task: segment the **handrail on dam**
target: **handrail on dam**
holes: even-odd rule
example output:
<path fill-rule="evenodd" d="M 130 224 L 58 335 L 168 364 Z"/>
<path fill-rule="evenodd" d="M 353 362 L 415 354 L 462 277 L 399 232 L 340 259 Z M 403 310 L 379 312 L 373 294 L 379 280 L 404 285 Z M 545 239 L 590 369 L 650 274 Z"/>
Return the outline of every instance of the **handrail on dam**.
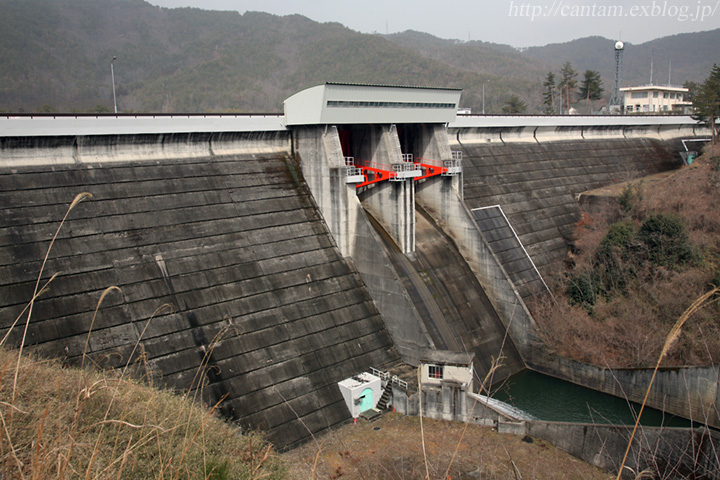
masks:
<path fill-rule="evenodd" d="M 402 181 L 408 179 L 413 179 L 422 175 L 421 171 L 417 169 L 416 164 L 411 163 L 393 164 L 385 164 L 364 160 L 360 160 L 354 159 L 354 166 L 360 169 L 366 180 L 355 186 L 358 188 L 383 181 Z"/>
<path fill-rule="evenodd" d="M 419 180 L 439 175 L 444 176 L 451 176 L 460 174 L 462 170 L 461 163 L 461 155 L 459 156 L 453 155 L 453 159 L 440 161 L 418 157 L 415 163 L 425 171 L 425 174 L 419 177 L 415 180 Z M 460 153 L 462 152 L 452 152 L 454 153 Z"/>
<path fill-rule="evenodd" d="M 411 154 L 402 154 L 403 163 L 387 164 L 363 160 L 358 160 L 353 157 L 344 157 L 347 170 L 347 178 L 346 183 L 357 183 L 356 188 L 362 187 L 384 181 L 402 181 L 407 179 L 420 180 L 435 176 L 448 176 L 457 175 L 462 172 L 461 163 L 461 152 L 453 152 L 453 159 L 441 161 L 416 157 Z M 359 180 L 361 174 L 364 180 Z"/>

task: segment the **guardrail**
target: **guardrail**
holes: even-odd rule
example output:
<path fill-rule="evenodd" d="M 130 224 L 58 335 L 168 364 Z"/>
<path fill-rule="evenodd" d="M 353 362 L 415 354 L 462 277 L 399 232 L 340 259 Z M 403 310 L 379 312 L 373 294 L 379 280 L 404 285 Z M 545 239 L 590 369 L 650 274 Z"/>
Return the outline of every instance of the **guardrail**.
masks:
<path fill-rule="evenodd" d="M 380 378 L 385 381 L 390 383 L 395 384 L 405 389 L 409 388 L 408 387 L 408 383 L 395 375 L 391 376 L 388 372 L 384 372 L 380 370 L 370 366 L 370 370 L 372 374 Z"/>

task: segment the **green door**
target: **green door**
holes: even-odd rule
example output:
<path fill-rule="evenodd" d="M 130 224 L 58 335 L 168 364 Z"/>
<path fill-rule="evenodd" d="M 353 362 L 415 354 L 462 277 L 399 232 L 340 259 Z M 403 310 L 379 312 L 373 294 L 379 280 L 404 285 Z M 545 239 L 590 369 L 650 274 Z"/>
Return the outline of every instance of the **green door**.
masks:
<path fill-rule="evenodd" d="M 373 408 L 373 392 L 371 388 L 367 388 L 362 391 L 361 396 L 360 411 L 361 413 L 365 411 L 369 410 Z"/>

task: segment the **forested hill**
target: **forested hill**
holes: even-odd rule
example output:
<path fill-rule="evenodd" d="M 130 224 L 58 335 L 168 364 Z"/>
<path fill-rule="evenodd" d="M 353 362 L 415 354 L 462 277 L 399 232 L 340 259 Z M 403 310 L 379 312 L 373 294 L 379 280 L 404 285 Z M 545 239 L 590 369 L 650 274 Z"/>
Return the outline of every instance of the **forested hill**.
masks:
<path fill-rule="evenodd" d="M 598 58 L 598 65 L 586 66 L 577 59 L 587 58 L 577 51 L 563 55 L 544 55 L 542 49 L 521 53 L 508 46 L 479 42 L 458 42 L 413 32 L 387 36 L 358 33 L 336 23 L 318 23 L 298 15 L 281 17 L 257 12 L 244 13 L 160 8 L 139 0 L 0 0 L 0 111 L 13 112 L 59 111 L 112 111 L 113 102 L 110 66 L 113 56 L 118 108 L 122 112 L 282 112 L 282 101 L 297 91 L 328 81 L 338 82 L 425 85 L 463 88 L 462 106 L 481 111 L 483 84 L 486 90 L 486 111 L 499 113 L 507 97 L 515 93 L 527 103 L 530 114 L 540 111 L 542 78 L 566 61 L 576 62 L 580 74 L 586 68 L 600 70 L 605 79 L 612 78 L 605 65 L 613 61 L 612 42 L 608 51 L 590 55 Z M 702 82 L 710 70 L 703 61 L 687 67 L 687 78 Z M 673 51 L 673 66 L 683 58 L 690 58 L 690 52 Z M 718 44 L 716 37 L 694 33 L 711 47 Z M 611 42 L 605 39 L 590 39 L 596 42 Z"/>

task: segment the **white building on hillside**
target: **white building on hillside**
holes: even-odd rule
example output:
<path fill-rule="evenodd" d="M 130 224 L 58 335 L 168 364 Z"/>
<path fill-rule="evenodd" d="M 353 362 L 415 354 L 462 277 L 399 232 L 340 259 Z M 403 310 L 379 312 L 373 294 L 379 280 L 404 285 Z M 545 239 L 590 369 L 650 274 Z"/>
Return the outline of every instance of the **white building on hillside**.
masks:
<path fill-rule="evenodd" d="M 689 89 L 683 87 L 675 86 L 646 85 L 635 87 L 626 87 L 618 89 L 624 94 L 624 113 L 659 113 L 668 112 L 689 113 L 692 106 L 691 102 L 684 101 L 684 97 L 687 93 Z"/>

